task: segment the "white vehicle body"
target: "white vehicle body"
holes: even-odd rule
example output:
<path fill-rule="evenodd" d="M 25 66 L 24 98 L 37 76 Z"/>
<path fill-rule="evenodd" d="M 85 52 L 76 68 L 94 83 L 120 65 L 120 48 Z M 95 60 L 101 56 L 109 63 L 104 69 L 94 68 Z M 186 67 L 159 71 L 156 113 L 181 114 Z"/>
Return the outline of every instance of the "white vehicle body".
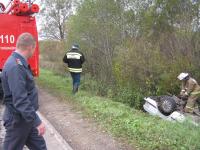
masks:
<path fill-rule="evenodd" d="M 144 110 L 150 114 L 154 116 L 158 116 L 163 119 L 166 120 L 171 121 L 175 121 L 182 122 L 186 120 L 186 117 L 181 113 L 177 111 L 172 112 L 169 116 L 167 116 L 163 114 L 159 111 L 157 102 L 151 98 L 149 97 L 145 98 L 144 97 L 145 103 L 143 106 Z"/>

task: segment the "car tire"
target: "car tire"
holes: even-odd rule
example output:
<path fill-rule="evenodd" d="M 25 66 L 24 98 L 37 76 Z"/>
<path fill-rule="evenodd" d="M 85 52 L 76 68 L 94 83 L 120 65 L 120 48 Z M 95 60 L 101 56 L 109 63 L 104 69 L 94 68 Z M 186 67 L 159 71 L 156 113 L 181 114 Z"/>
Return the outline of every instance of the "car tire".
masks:
<path fill-rule="evenodd" d="M 158 106 L 159 111 L 163 114 L 167 116 L 169 115 L 176 110 L 177 106 L 176 102 L 175 101 L 172 97 L 168 96 L 162 96 L 164 97 L 160 97 L 160 100 Z"/>

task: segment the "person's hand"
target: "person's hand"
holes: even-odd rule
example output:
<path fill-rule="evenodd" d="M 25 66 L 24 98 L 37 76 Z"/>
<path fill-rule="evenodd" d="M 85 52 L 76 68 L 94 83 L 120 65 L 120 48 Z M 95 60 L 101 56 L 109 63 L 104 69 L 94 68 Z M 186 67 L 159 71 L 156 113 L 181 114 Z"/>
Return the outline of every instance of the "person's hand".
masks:
<path fill-rule="evenodd" d="M 37 128 L 38 132 L 39 137 L 40 136 L 44 135 L 46 128 L 45 130 L 45 126 L 42 122 Z"/>

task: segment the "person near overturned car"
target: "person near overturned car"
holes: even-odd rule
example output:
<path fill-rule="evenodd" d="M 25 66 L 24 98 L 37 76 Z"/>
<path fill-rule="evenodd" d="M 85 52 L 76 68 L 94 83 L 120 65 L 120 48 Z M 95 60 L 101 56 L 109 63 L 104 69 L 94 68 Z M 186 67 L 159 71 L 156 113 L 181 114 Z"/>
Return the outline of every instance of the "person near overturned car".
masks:
<path fill-rule="evenodd" d="M 68 68 L 72 78 L 73 82 L 73 89 L 72 91 L 74 95 L 77 91 L 78 93 L 78 89 L 80 85 L 80 81 L 82 70 L 82 65 L 85 61 L 85 58 L 83 54 L 80 50 L 80 48 L 78 44 L 74 44 L 71 49 L 71 50 L 67 52 L 64 56 L 63 61 L 64 63 L 68 64 Z"/>
<path fill-rule="evenodd" d="M 29 149 L 36 150 L 46 150 L 46 144 L 43 135 L 45 132 L 45 127 L 41 120 L 36 112 L 39 106 L 38 103 L 38 94 L 37 89 L 34 82 L 34 78 L 31 70 L 27 61 L 33 54 L 36 46 L 36 42 L 33 36 L 29 33 L 23 33 L 18 37 L 16 45 L 16 49 L 7 60 L 3 68 L 2 77 L 2 83 L 4 94 L 4 98 L 3 102 L 5 106 L 3 117 L 4 126 L 6 130 L 6 133 L 3 146 L 3 150 L 22 150 L 25 144 Z"/>
<path fill-rule="evenodd" d="M 191 77 L 190 77 L 189 73 L 180 73 L 178 77 L 177 77 L 181 82 L 182 80 L 181 89 L 180 96 L 183 98 L 187 99 L 187 101 L 186 105 L 184 109 L 185 112 L 190 113 L 195 113 L 195 110 L 197 106 L 196 105 L 198 97 L 199 99 L 200 91 L 200 87 L 196 80 Z"/>

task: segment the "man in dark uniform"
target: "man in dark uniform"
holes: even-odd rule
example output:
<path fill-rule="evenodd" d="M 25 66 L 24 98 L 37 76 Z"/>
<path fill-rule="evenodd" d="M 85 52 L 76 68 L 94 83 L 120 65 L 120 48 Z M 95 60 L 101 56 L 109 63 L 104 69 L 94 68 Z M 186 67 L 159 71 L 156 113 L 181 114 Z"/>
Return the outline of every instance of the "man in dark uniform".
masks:
<path fill-rule="evenodd" d="M 82 64 L 84 63 L 85 59 L 85 58 L 82 52 L 81 53 L 79 49 L 79 45 L 75 44 L 72 47 L 72 49 L 66 53 L 63 59 L 63 62 L 68 64 L 68 68 L 70 73 L 73 80 L 73 94 L 74 94 L 79 91 L 78 90 L 80 84 L 80 80 L 82 69 Z"/>
<path fill-rule="evenodd" d="M 16 46 L 16 49 L 8 59 L 5 64 L 3 69 L 2 76 L 2 83 L 4 94 L 4 99 L 5 109 L 3 117 L 4 125 L 6 129 L 6 133 L 4 141 L 3 150 L 22 150 L 25 144 L 31 150 L 47 150 L 46 145 L 44 140 L 43 135 L 45 131 L 45 127 L 36 112 L 38 109 L 38 93 L 34 82 L 34 78 L 31 71 L 27 61 L 28 57 L 29 58 L 33 55 L 36 45 L 35 39 L 33 37 L 30 33 L 24 33 L 19 36 Z"/>

